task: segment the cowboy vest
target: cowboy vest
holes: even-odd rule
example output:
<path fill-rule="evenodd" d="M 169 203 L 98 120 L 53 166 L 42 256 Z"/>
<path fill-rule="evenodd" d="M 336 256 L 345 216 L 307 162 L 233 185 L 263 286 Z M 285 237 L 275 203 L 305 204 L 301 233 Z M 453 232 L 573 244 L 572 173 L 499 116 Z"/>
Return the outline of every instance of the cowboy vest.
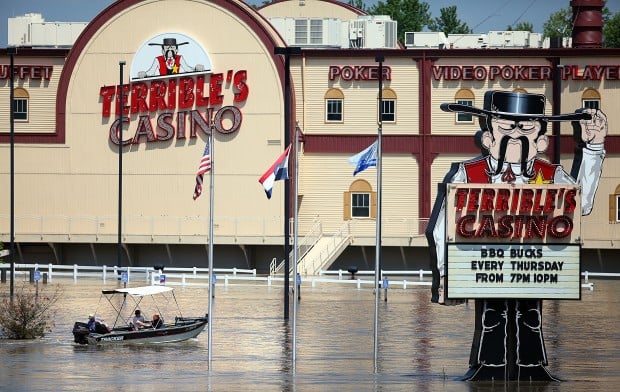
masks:
<path fill-rule="evenodd" d="M 463 163 L 467 178 L 467 183 L 491 183 L 491 170 L 485 157 L 480 157 L 480 158 L 467 162 Z M 541 159 L 535 158 L 533 164 L 534 174 L 537 175 L 540 173 L 542 180 L 546 183 L 554 183 L 554 176 L 557 166 Z"/>
<path fill-rule="evenodd" d="M 164 56 L 158 56 L 157 58 L 159 65 L 160 76 L 161 75 L 165 75 L 174 74 L 179 72 L 181 55 L 176 55 L 175 58 L 175 66 L 172 70 L 168 69 L 166 64 L 166 60 Z"/>

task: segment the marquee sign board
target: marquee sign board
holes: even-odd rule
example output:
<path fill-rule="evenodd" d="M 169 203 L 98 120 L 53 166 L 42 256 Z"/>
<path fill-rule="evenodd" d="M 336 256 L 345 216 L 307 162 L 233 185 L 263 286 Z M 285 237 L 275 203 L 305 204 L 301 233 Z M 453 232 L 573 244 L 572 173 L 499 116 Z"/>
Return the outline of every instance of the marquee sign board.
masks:
<path fill-rule="evenodd" d="M 447 283 L 447 297 L 451 299 L 484 298 L 580 299 L 580 246 L 581 212 L 580 187 L 576 185 L 528 184 L 519 185 L 501 184 L 448 184 L 446 201 Z"/>

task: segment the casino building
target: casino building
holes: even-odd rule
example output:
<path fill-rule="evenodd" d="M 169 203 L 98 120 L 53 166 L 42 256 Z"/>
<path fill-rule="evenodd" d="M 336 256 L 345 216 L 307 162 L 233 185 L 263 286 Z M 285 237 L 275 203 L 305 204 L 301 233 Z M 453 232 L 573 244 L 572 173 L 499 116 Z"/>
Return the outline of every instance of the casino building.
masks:
<path fill-rule="evenodd" d="M 208 262 L 210 178 L 213 174 L 213 231 L 215 267 L 255 268 L 265 274 L 283 259 L 285 237 L 292 241 L 294 213 L 297 209 L 302 274 L 314 274 L 325 267 L 374 269 L 378 193 L 381 197 L 382 268 L 389 269 L 428 269 L 429 255 L 425 231 L 440 183 L 453 164 L 481 154 L 474 140 L 479 126 L 475 116 L 440 111 L 441 103 L 456 102 L 481 107 L 486 90 L 506 90 L 545 94 L 548 114 L 570 113 L 581 107 L 598 107 L 608 116 L 609 132 L 605 143 L 606 157 L 593 211 L 581 220 L 582 267 L 597 271 L 618 270 L 620 244 L 620 49 L 601 49 L 600 0 L 572 0 L 580 6 L 570 48 L 556 42 L 550 47 L 410 47 L 395 41 L 395 23 L 383 17 L 370 17 L 345 3 L 329 0 L 278 0 L 257 9 L 237 0 L 123 0 L 113 3 L 86 25 L 70 47 L 28 46 L 0 49 L 0 185 L 0 240 L 7 249 L 10 239 L 10 183 L 14 178 L 14 226 L 17 263 L 117 265 L 120 197 L 122 266 L 206 266 Z M 570 123 L 555 123 L 547 130 L 552 141 L 545 158 L 570 170 L 576 150 Z M 289 171 L 291 182 L 276 181 L 269 200 L 258 180 L 290 143 L 294 146 L 299 134 L 299 151 L 292 150 Z M 354 175 L 348 158 L 372 144 L 382 132 L 381 192 L 375 167 Z M 204 192 L 192 201 L 197 167 L 211 133 L 213 171 L 204 175 Z M 10 60 L 14 60 L 14 168 L 10 162 Z M 384 111 L 379 123 L 379 101 Z"/>

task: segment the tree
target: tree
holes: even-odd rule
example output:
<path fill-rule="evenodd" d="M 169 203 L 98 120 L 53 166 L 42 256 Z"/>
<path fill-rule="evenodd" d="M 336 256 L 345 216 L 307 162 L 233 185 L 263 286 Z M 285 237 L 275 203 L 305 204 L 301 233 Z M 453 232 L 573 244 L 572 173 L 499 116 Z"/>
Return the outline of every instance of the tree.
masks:
<path fill-rule="evenodd" d="M 549 18 L 543 25 L 543 37 L 570 37 L 572 32 L 572 9 L 570 6 L 551 14 Z"/>
<path fill-rule="evenodd" d="M 603 28 L 603 32 L 604 46 L 608 48 L 620 48 L 620 13 L 616 13 L 615 15 L 608 20 L 605 24 Z"/>
<path fill-rule="evenodd" d="M 440 9 L 440 16 L 431 20 L 428 26 L 431 31 L 440 32 L 444 32 L 446 35 L 451 34 L 471 34 L 473 31 L 467 24 L 459 19 L 457 15 L 457 6 L 448 6 Z"/>
<path fill-rule="evenodd" d="M 533 32 L 533 24 L 529 22 L 518 22 L 514 27 L 512 26 L 507 26 L 506 30 L 509 31 L 526 31 Z"/>
<path fill-rule="evenodd" d="M 549 18 L 543 25 L 543 37 L 549 37 L 559 36 L 562 37 L 569 37 L 572 35 L 573 15 L 572 7 L 570 6 L 551 14 Z M 610 20 L 611 12 L 606 6 L 602 10 L 602 18 L 605 25 Z"/>
<path fill-rule="evenodd" d="M 385 3 L 380 0 L 377 4 L 371 7 L 367 10 L 370 15 L 389 15 L 393 20 L 397 21 L 398 27 L 398 40 L 404 43 L 404 32 L 411 32 L 422 31 L 430 17 L 430 7 L 428 3 L 417 0 L 388 0 Z"/>
<path fill-rule="evenodd" d="M 37 287 L 36 292 L 24 285 L 15 294 L 13 300 L 7 297 L 0 300 L 0 334 L 11 339 L 32 339 L 44 336 L 46 332 L 50 331 L 54 324 L 53 319 L 55 314 L 53 307 L 60 297 L 62 291 L 60 286 L 56 286 L 53 292 L 48 295 L 44 294 L 44 290 L 39 291 Z"/>

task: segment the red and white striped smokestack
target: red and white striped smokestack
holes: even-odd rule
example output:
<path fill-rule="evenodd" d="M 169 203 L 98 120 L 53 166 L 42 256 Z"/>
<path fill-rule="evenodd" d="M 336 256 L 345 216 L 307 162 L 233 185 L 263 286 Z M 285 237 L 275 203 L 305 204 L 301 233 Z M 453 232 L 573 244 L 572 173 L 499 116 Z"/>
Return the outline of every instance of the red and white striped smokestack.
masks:
<path fill-rule="evenodd" d="M 571 0 L 570 4 L 572 7 L 573 15 L 572 44 L 573 48 L 601 48 L 603 43 L 602 30 L 604 23 L 602 17 L 602 10 L 605 4 L 605 0 Z"/>

